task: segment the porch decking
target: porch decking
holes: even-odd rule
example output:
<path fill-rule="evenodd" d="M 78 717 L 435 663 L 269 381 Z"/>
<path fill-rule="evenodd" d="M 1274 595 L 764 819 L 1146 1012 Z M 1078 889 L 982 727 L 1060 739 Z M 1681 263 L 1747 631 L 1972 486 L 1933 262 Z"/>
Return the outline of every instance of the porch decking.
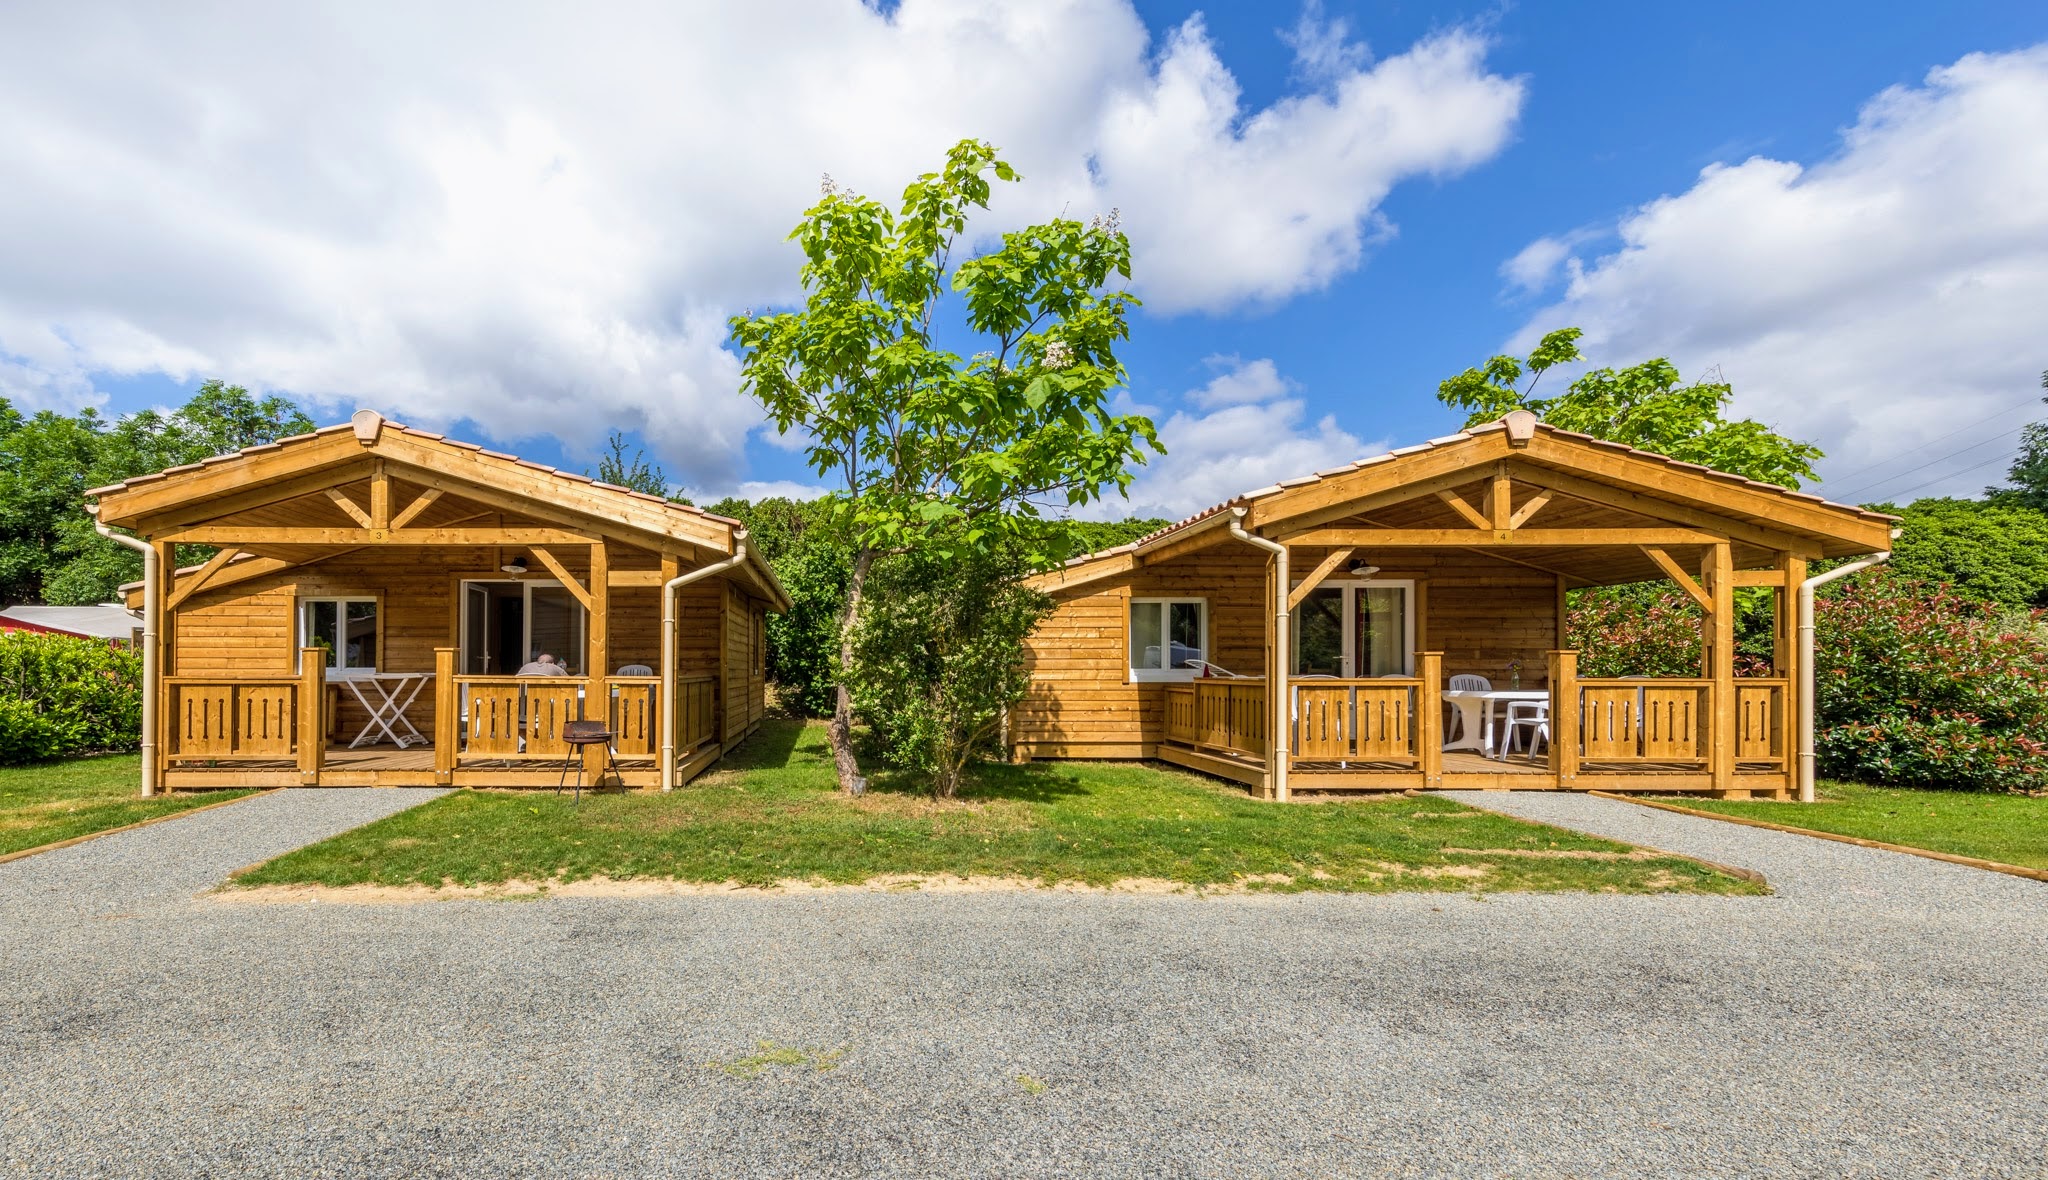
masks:
<path fill-rule="evenodd" d="M 388 745 L 351 748 L 344 744 L 329 744 L 324 751 L 317 785 L 325 787 L 398 787 L 448 785 L 436 776 L 436 750 L 429 744 L 401 750 Z M 164 786 L 174 789 L 304 786 L 304 781 L 295 760 L 280 759 L 209 766 L 176 765 L 164 773 Z M 561 760 L 482 761 L 465 759 L 454 771 L 452 785 L 477 788 L 492 787 L 519 788 L 554 787 L 562 774 Z M 653 757 L 624 755 L 616 760 L 620 778 L 604 775 L 606 786 L 622 781 L 632 789 L 659 786 L 658 768 Z M 702 750 L 692 754 L 691 762 L 716 759 L 716 745 L 707 756 Z M 585 772 L 586 789 L 595 780 Z M 571 764 L 569 776 L 573 783 L 576 772 Z"/>

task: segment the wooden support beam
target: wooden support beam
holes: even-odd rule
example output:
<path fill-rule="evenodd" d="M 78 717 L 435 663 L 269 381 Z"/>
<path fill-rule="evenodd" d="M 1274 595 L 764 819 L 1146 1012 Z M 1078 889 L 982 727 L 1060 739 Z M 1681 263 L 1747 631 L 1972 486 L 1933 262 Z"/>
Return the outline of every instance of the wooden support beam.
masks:
<path fill-rule="evenodd" d="M 1489 516 L 1474 508 L 1454 490 L 1444 489 L 1436 492 L 1437 497 L 1476 529 L 1490 529 L 1492 525 Z"/>
<path fill-rule="evenodd" d="M 463 722 L 460 713 L 460 696 L 456 681 L 458 653 L 456 647 L 436 647 L 435 652 L 435 712 L 433 720 L 435 782 L 441 785 L 452 785 L 458 759 L 459 743 Z"/>
<path fill-rule="evenodd" d="M 606 584 L 612 587 L 659 587 L 675 575 L 671 574 L 664 578 L 659 570 L 612 570 L 607 575 Z"/>
<path fill-rule="evenodd" d="M 1702 531 L 1673 528 L 1623 528 L 1533 529 L 1488 531 L 1461 529 L 1367 529 L 1331 527 L 1306 531 L 1289 538 L 1289 544 L 1308 546 L 1351 546 L 1359 548 L 1514 547 L 1622 547 L 1726 544 L 1726 538 Z"/>
<path fill-rule="evenodd" d="M 370 487 L 371 494 L 370 521 L 367 527 L 379 530 L 391 528 L 391 481 L 384 463 L 380 458 L 373 466 Z"/>
<path fill-rule="evenodd" d="M 548 528 L 451 528 L 387 530 L 309 527 L 248 527 L 229 525 L 206 525 L 175 530 L 162 536 L 165 541 L 221 545 L 234 544 L 245 548 L 258 545 L 361 546 L 380 545 L 495 546 L 522 546 L 560 544 L 590 544 L 594 535 L 576 530 Z"/>
<path fill-rule="evenodd" d="M 1705 589 L 1697 582 L 1673 559 L 1661 548 L 1645 545 L 1640 547 L 1643 553 L 1658 565 L 1660 569 L 1705 611 L 1712 612 L 1715 608 L 1714 601 Z"/>
<path fill-rule="evenodd" d="M 367 529 L 373 527 L 371 515 L 354 502 L 351 498 L 337 488 L 330 487 L 323 489 L 324 495 L 360 526 Z"/>
<path fill-rule="evenodd" d="M 1496 464 L 1485 498 L 1485 511 L 1492 529 L 1499 531 L 1511 530 L 1512 502 L 1512 482 L 1509 465 L 1504 461 Z"/>
<path fill-rule="evenodd" d="M 436 502 L 445 493 L 441 488 L 429 488 L 424 491 L 392 519 L 389 527 L 393 529 L 402 529 L 408 525 Z"/>
<path fill-rule="evenodd" d="M 325 712 L 325 648 L 303 647 L 298 652 L 295 750 L 300 786 L 318 786 L 324 762 L 326 739 Z"/>
<path fill-rule="evenodd" d="M 1781 587 L 1785 585 L 1785 570 L 1781 567 L 1761 570 L 1736 570 L 1733 575 L 1735 587 Z"/>
<path fill-rule="evenodd" d="M 563 586 L 583 607 L 588 612 L 593 611 L 592 591 L 576 579 L 561 561 L 545 548 L 533 547 L 529 551 Z M 593 551 L 600 547 L 593 544 Z M 593 582 L 597 581 L 594 575 Z"/>
<path fill-rule="evenodd" d="M 611 692 L 608 677 L 611 671 L 608 630 L 609 563 L 607 546 L 602 540 L 589 546 L 590 585 L 584 604 L 588 613 L 586 621 L 586 674 L 589 678 L 589 696 L 583 712 L 584 719 L 611 724 Z M 584 747 L 584 770 L 596 783 L 608 761 L 605 749 L 600 746 Z"/>
<path fill-rule="evenodd" d="M 1569 789 L 1576 785 L 1581 741 L 1581 704 L 1577 669 L 1578 651 L 1566 649 L 1548 651 L 1548 674 L 1552 699 L 1550 713 L 1551 722 L 1550 757 L 1557 788 Z"/>
<path fill-rule="evenodd" d="M 1508 527 L 1512 529 L 1519 529 L 1532 517 L 1551 501 L 1554 494 L 1551 490 L 1543 489 L 1513 512 L 1510 517 Z"/>
<path fill-rule="evenodd" d="M 1737 741 L 1736 723 L 1738 708 L 1734 667 L 1735 629 L 1731 546 L 1725 543 L 1711 547 L 1703 563 L 1703 573 L 1714 605 L 1711 615 L 1711 665 L 1707 672 L 1711 679 L 1712 724 L 1710 736 L 1709 771 L 1715 792 L 1734 788 Z"/>
<path fill-rule="evenodd" d="M 1680 503 L 1618 487 L 1554 468 L 1525 464 L 1516 468 L 1519 482 L 1563 493 L 1581 500 L 1630 511 L 1675 524 L 1701 528 L 1765 549 L 1819 552 L 1816 541 L 1776 530 L 1733 514 L 1723 514 L 1692 504 Z"/>
<path fill-rule="evenodd" d="M 1288 609 L 1292 611 L 1319 585 L 1334 571 L 1349 560 L 1354 551 L 1350 548 L 1342 548 L 1332 552 L 1296 587 L 1289 592 Z"/>
<path fill-rule="evenodd" d="M 169 579 L 175 582 L 164 605 L 166 611 L 174 611 L 185 601 L 206 587 L 219 571 L 239 554 L 240 550 L 232 548 L 223 548 L 216 553 L 195 572 L 181 579 Z"/>

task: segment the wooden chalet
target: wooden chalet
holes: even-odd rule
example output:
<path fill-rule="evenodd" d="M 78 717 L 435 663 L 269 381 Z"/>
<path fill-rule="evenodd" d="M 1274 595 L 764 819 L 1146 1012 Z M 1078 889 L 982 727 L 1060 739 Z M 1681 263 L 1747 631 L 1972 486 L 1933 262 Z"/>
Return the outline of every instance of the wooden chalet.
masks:
<path fill-rule="evenodd" d="M 575 719 L 607 722 L 626 785 L 645 787 L 685 782 L 758 725 L 764 709 L 766 612 L 787 609 L 787 596 L 734 520 L 387 421 L 367 410 L 346 424 L 91 491 L 101 531 L 128 529 L 147 546 L 151 577 L 125 591 L 149 618 L 145 786 L 554 785 L 571 755 L 561 727 Z M 392 741 L 358 742 L 393 694 L 410 699 Z M 566 675 L 518 675 L 544 652 Z M 192 545 L 211 549 L 201 562 L 177 564 Z M 585 763 L 595 773 L 603 753 L 591 749 Z"/>
<path fill-rule="evenodd" d="M 1293 790 L 1442 788 L 1703 791 L 1784 798 L 1792 788 L 1800 676 L 1793 598 L 1813 561 L 1888 551 L 1893 518 L 1556 429 L 1521 411 L 1497 423 L 1246 494 L 1132 544 L 1079 559 L 1034 580 L 1058 605 L 1029 642 L 1032 687 L 1008 720 L 1014 758 L 1155 758 L 1238 781 L 1271 798 Z M 1569 590 L 1663 579 L 1676 583 L 1702 610 L 1704 659 L 1696 677 L 1585 678 L 1561 640 Z M 1527 748 L 1504 756 L 1469 732 L 1470 694 L 1445 693 L 1461 674 L 1530 700 Z M 1769 675 L 1738 677 L 1733 647 L 1736 588 L 1769 587 L 1776 599 L 1776 635 Z"/>

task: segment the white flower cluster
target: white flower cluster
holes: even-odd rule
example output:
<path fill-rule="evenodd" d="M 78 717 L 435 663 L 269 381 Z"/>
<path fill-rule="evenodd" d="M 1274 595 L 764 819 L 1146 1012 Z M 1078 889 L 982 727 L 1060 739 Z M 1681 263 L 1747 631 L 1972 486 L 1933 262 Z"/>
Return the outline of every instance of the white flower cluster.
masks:
<path fill-rule="evenodd" d="M 1054 340 L 1047 344 L 1042 355 L 1042 363 L 1046 368 L 1057 371 L 1070 367 L 1076 361 L 1071 347 L 1063 341 Z"/>
<path fill-rule="evenodd" d="M 971 362 L 977 363 L 994 359 L 996 354 L 992 351 L 984 351 L 973 354 Z"/>
<path fill-rule="evenodd" d="M 820 192 L 822 196 L 830 196 L 840 192 L 839 187 L 829 173 L 822 173 L 821 177 Z"/>
<path fill-rule="evenodd" d="M 1114 207 L 1105 215 L 1097 215 L 1091 220 L 1090 227 L 1093 231 L 1112 234 L 1118 232 L 1120 225 L 1120 210 Z"/>

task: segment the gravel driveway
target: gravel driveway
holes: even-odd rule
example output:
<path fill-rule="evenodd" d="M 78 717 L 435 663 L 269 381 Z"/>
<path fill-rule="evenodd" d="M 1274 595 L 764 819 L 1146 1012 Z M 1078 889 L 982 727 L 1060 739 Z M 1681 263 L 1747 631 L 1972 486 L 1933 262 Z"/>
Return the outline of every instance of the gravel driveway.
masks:
<path fill-rule="evenodd" d="M 1563 896 L 1230 897 L 833 893 L 372 905 L 223 903 L 194 891 L 320 826 L 345 827 L 410 800 L 390 791 L 276 795 L 1 866 L 0 1166 L 13 1174 L 195 1176 L 1111 1175 L 1124 1176 L 2048 1176 L 2048 886 L 1953 866 L 1582 798 L 1487 795 L 1482 805 L 1553 818 L 1764 871 L 1782 892 L 1770 898 Z M 834 1070 L 806 1064 L 722 1070 L 762 1042 L 845 1054 Z"/>

